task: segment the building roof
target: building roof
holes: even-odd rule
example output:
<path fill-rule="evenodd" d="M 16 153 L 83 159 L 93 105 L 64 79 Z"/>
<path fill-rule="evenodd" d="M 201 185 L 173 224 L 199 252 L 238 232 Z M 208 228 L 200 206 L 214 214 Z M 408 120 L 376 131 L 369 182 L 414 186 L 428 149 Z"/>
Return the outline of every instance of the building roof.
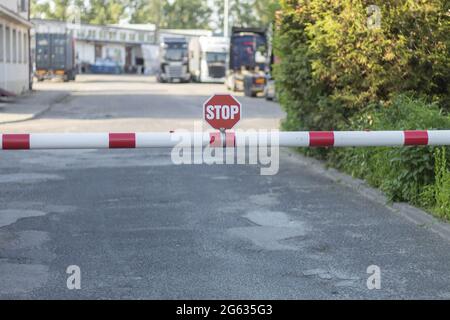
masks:
<path fill-rule="evenodd" d="M 151 24 L 110 24 L 104 25 L 84 23 L 80 23 L 81 26 L 89 27 L 102 28 L 107 28 L 121 30 L 140 31 L 144 31 L 151 32 L 155 31 L 155 26 Z M 46 24 L 63 25 L 67 25 L 67 22 L 58 20 L 50 19 L 45 19 L 33 18 L 32 21 L 36 24 Z"/>
<path fill-rule="evenodd" d="M 213 32 L 211 30 L 199 29 L 160 29 L 160 33 L 164 33 L 180 35 L 189 36 L 212 36 Z"/>
<path fill-rule="evenodd" d="M 130 29 L 140 31 L 154 31 L 156 30 L 156 26 L 153 24 L 131 24 L 127 23 L 125 24 L 121 23 L 123 24 L 111 24 L 107 26 L 110 26 L 120 28 Z"/>
<path fill-rule="evenodd" d="M 31 22 L 24 18 L 20 15 L 12 11 L 4 6 L 0 4 L 0 17 L 4 17 L 7 19 L 12 20 L 17 23 L 21 24 L 28 27 L 29 28 L 30 28 L 34 25 Z"/>

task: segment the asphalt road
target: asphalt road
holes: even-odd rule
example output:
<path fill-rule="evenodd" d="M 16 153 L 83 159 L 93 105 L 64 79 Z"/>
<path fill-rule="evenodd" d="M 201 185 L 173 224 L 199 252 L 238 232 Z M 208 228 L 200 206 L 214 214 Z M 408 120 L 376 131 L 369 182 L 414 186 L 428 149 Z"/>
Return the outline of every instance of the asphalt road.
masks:
<path fill-rule="evenodd" d="M 167 148 L 147 150 L 12 151 L 0 152 L 0 298 L 166 298 L 170 299 L 233 298 L 267 299 L 316 298 L 450 298 L 450 242 L 394 213 L 382 204 L 373 201 L 309 168 L 288 150 L 281 150 L 279 174 L 261 177 L 259 165 L 173 165 Z M 180 84 L 156 84 L 152 78 L 137 77 L 91 76 L 74 83 L 42 83 L 38 90 L 69 90 L 72 94 L 35 120 L 0 126 L 0 132 L 152 131 L 194 127 L 192 122 L 201 118 L 201 104 L 212 93 L 225 91 L 222 85 Z M 276 103 L 239 97 L 243 105 L 245 119 L 240 124 L 242 128 L 275 128 L 283 114 Z M 81 273 L 81 290 L 68 290 L 66 268 L 71 265 L 79 266 Z M 381 289 L 368 290 L 367 283 L 367 267 L 377 265 L 381 273 Z"/>

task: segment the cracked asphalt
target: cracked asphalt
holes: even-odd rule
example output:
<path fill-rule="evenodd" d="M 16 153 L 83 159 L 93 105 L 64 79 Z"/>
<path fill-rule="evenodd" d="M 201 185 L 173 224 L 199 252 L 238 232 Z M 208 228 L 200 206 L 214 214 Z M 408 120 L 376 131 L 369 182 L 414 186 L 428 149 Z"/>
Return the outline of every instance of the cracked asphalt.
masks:
<path fill-rule="evenodd" d="M 372 201 L 348 187 L 333 181 L 310 168 L 288 149 L 281 150 L 279 174 L 261 177 L 259 165 L 172 165 L 169 149 L 134 150 L 98 150 L 0 151 L 0 299 L 82 299 L 303 299 L 400 299 L 407 298 L 450 299 L 450 242 L 422 226 L 412 223 L 380 203 Z M 40 83 L 37 90 L 70 91 L 71 95 L 34 120 L 0 126 L 1 133 L 18 132 L 155 131 L 183 128 L 191 130 L 195 121 L 200 120 L 203 101 L 212 94 L 224 91 L 224 85 L 180 84 L 158 84 L 151 78 L 124 76 L 83 76 L 75 83 Z M 276 103 L 237 96 L 243 105 L 245 119 L 239 124 L 241 128 L 276 128 L 284 114 Z M 78 265 L 81 271 L 81 290 L 69 290 L 66 285 L 69 265 Z M 381 273 L 381 289 L 369 290 L 367 267 L 377 265 Z"/>

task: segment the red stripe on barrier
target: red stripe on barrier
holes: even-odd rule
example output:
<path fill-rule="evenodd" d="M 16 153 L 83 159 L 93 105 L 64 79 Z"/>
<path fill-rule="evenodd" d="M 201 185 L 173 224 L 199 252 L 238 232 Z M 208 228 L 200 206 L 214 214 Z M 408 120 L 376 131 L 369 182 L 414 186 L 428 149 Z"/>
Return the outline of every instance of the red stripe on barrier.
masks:
<path fill-rule="evenodd" d="M 406 130 L 405 132 L 404 130 L 404 145 L 427 145 L 428 143 L 428 132 L 424 130 L 420 130 L 414 131 L 410 130 Z"/>
<path fill-rule="evenodd" d="M 4 134 L 2 137 L 2 148 L 6 150 L 23 150 L 30 149 L 30 135 L 28 134 Z"/>
<path fill-rule="evenodd" d="M 219 132 L 214 132 L 210 133 L 210 147 L 223 147 L 222 134 Z M 236 146 L 236 142 L 235 133 L 233 132 L 226 132 L 225 135 L 225 147 L 234 147 Z"/>
<path fill-rule="evenodd" d="M 210 147 L 221 147 L 221 136 L 220 132 L 211 132 L 210 135 Z"/>
<path fill-rule="evenodd" d="M 334 133 L 331 131 L 325 131 L 321 132 L 317 131 L 310 131 L 309 134 L 310 141 L 309 144 L 311 146 L 333 146 L 334 144 Z"/>
<path fill-rule="evenodd" d="M 235 147 L 236 145 L 235 133 L 231 132 L 226 132 L 226 147 Z"/>
<path fill-rule="evenodd" d="M 110 133 L 109 136 L 109 148 L 136 148 L 136 137 L 135 133 Z"/>

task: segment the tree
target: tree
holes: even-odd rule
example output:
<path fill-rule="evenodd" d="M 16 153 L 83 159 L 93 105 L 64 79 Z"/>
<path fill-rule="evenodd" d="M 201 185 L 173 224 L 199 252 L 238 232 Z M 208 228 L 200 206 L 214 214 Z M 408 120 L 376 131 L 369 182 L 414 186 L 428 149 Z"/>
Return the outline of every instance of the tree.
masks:
<path fill-rule="evenodd" d="M 257 0 L 254 2 L 254 6 L 258 20 L 260 25 L 266 26 L 272 23 L 273 23 L 275 16 L 275 12 L 280 9 L 280 4 L 278 0 Z"/>
<path fill-rule="evenodd" d="M 151 23 L 159 25 L 161 18 L 162 6 L 165 1 L 161 0 L 136 0 L 130 2 L 130 8 L 129 6 L 131 12 L 130 17 L 130 23 Z"/>
<path fill-rule="evenodd" d="M 381 15 L 379 25 L 373 25 L 367 8 L 373 4 L 363 0 L 328 1 L 316 0 L 281 0 L 282 10 L 277 21 L 276 42 L 277 54 L 282 60 L 276 67 L 277 89 L 280 94 L 280 99 L 288 114 L 287 128 L 292 129 L 326 130 L 347 129 L 354 123 L 352 121 L 374 103 L 390 104 L 392 98 L 399 94 L 410 92 L 438 103 L 443 110 L 450 111 L 449 85 L 450 81 L 450 59 L 448 53 L 450 45 L 448 34 L 449 26 L 447 0 L 431 0 L 420 2 L 405 0 L 374 1 Z"/>
<path fill-rule="evenodd" d="M 132 13 L 130 18 L 130 22 L 135 23 L 153 23 L 163 28 L 195 29 L 196 28 L 208 28 L 212 11 L 207 4 L 207 0 L 175 0 L 171 1 L 163 0 L 138 0 L 131 2 L 132 9 Z"/>
<path fill-rule="evenodd" d="M 65 21 L 69 18 L 69 8 L 72 3 L 72 0 L 56 0 L 52 1 L 52 7 L 49 1 L 40 2 L 33 0 L 31 4 L 31 17 L 34 18 L 52 19 L 56 20 Z"/>
<path fill-rule="evenodd" d="M 230 26 L 253 27 L 268 27 L 273 20 L 275 13 L 279 6 L 279 0 L 229 0 L 229 12 Z M 219 22 L 214 27 L 222 29 L 223 27 L 224 0 L 215 0 L 214 4 L 216 8 L 216 13 L 219 18 Z"/>
<path fill-rule="evenodd" d="M 125 17 L 125 9 L 127 5 L 127 2 L 123 0 L 91 0 L 87 1 L 83 0 L 63 0 L 41 1 L 33 0 L 31 4 L 31 17 L 36 18 L 49 19 L 63 21 L 67 21 L 73 18 L 73 12 L 78 11 L 80 14 L 80 18 L 81 22 L 96 24 L 109 24 L 118 23 L 121 19 Z"/>
<path fill-rule="evenodd" d="M 163 14 L 164 22 L 163 27 L 168 28 L 188 29 L 193 28 L 191 29 L 208 28 L 211 17 L 212 11 L 207 5 L 207 0 L 174 0 L 171 4 L 166 1 L 163 7 Z"/>
<path fill-rule="evenodd" d="M 253 0 L 229 0 L 229 22 L 230 26 L 252 27 L 260 25 L 253 7 L 253 3 L 257 1 Z M 221 21 L 215 27 L 219 28 L 223 28 L 224 12 L 224 0 L 215 0 L 214 3 L 217 10 L 218 21 Z"/>
<path fill-rule="evenodd" d="M 89 23 L 102 25 L 109 24 L 119 23 L 121 19 L 125 17 L 125 13 L 126 3 L 120 0 L 90 0 Z"/>

